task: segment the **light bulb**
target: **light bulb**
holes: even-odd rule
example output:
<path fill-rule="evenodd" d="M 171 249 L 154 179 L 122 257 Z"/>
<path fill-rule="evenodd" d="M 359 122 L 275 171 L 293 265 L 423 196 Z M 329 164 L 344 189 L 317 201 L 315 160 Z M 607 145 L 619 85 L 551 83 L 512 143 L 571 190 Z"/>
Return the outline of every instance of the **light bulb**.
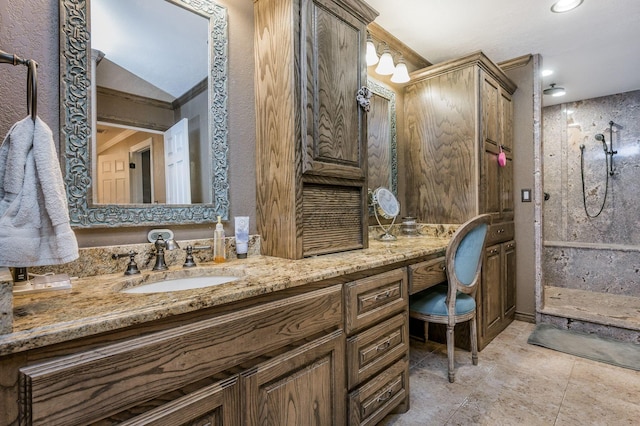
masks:
<path fill-rule="evenodd" d="M 404 60 L 402 56 L 401 56 L 396 66 L 392 77 L 391 78 L 391 82 L 398 83 L 405 83 L 411 80 Z"/>
<path fill-rule="evenodd" d="M 390 75 L 394 73 L 395 68 L 390 50 L 386 44 L 385 45 L 383 52 L 379 60 L 378 66 L 376 68 L 375 72 L 380 75 Z"/>
<path fill-rule="evenodd" d="M 367 66 L 371 66 L 377 64 L 379 60 L 377 53 L 376 48 L 370 35 L 369 34 L 367 38 L 366 51 L 366 60 Z"/>

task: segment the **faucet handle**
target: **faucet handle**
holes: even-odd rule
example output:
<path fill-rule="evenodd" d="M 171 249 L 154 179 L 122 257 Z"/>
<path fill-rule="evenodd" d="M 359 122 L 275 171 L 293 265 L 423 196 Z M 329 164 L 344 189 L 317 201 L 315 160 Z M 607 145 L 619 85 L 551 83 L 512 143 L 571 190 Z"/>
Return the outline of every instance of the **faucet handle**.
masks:
<path fill-rule="evenodd" d="M 211 246 L 195 246 L 187 245 L 187 247 L 183 249 L 186 251 L 186 256 L 185 261 L 183 265 L 184 268 L 194 267 L 197 266 L 194 259 L 193 255 L 193 251 L 197 251 L 202 250 L 211 249 Z"/>
<path fill-rule="evenodd" d="M 129 251 L 128 253 L 118 254 L 112 254 L 112 259 L 116 260 L 125 257 L 129 257 L 129 263 L 127 264 L 127 268 L 123 275 L 131 275 L 140 274 L 140 270 L 139 270 L 136 262 L 135 261 L 135 257 L 138 253 L 134 251 Z"/>

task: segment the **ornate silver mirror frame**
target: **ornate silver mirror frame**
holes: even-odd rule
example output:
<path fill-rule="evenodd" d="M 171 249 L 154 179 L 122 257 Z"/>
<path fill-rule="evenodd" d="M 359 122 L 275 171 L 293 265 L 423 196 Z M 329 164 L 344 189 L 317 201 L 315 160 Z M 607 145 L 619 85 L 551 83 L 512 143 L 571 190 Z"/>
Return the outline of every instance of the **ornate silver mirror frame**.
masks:
<path fill-rule="evenodd" d="M 89 25 L 89 0 L 60 0 L 60 139 L 64 157 L 65 180 L 71 225 L 78 228 L 156 225 L 161 224 L 182 224 L 214 222 L 217 215 L 228 220 L 229 208 L 229 188 L 227 176 L 228 129 L 227 56 L 228 33 L 226 9 L 210 0 L 171 0 L 179 5 L 209 18 L 210 44 L 209 111 L 210 153 L 212 165 L 211 187 L 213 203 L 188 205 L 96 205 L 91 202 L 91 162 L 90 141 L 92 129 L 91 116 L 91 83 L 90 79 L 91 49 Z"/>
<path fill-rule="evenodd" d="M 371 181 L 371 173 L 369 176 L 369 188 L 374 189 L 380 186 L 388 188 L 397 198 L 397 182 L 398 176 L 397 153 L 396 126 L 396 107 L 395 92 L 384 86 L 373 79 L 369 78 L 367 82 L 368 88 L 372 91 L 374 95 L 382 98 L 388 101 L 388 111 L 370 111 L 368 114 L 368 145 L 369 159 L 371 168 L 372 154 L 378 161 L 379 168 L 388 167 L 387 171 L 389 178 L 389 182 L 377 182 Z M 372 146 L 372 140 L 384 141 L 382 136 L 377 133 L 388 126 L 388 146 L 382 146 L 382 144 Z M 372 96 L 371 103 L 371 108 L 374 109 L 378 104 Z M 383 118 L 377 125 L 375 119 L 376 116 Z M 384 151 L 377 154 L 376 151 Z M 381 164 L 386 160 L 387 164 Z M 372 215 L 374 211 L 369 211 Z"/>

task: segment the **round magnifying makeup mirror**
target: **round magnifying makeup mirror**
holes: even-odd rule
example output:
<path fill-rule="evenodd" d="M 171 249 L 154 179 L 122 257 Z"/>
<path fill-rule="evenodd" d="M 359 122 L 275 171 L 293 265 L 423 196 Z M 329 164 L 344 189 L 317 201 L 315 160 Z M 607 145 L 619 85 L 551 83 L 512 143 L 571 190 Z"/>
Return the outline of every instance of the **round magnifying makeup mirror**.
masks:
<path fill-rule="evenodd" d="M 386 188 L 380 187 L 372 192 L 372 203 L 374 214 L 379 225 L 384 232 L 384 233 L 377 238 L 383 241 L 395 241 L 397 238 L 389 232 L 395 222 L 395 220 L 400 211 L 400 206 L 398 201 L 392 192 Z M 381 216 L 386 219 L 392 219 L 392 222 L 386 227 L 382 225 L 379 216 Z"/>

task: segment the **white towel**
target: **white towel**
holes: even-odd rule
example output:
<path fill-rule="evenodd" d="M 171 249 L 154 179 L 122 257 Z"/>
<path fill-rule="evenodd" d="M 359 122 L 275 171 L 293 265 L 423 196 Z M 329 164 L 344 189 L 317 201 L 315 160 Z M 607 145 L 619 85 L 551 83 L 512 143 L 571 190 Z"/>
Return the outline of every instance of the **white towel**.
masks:
<path fill-rule="evenodd" d="M 76 238 L 70 226 L 66 193 L 51 130 L 39 117 L 35 122 L 29 116 L 13 125 L 0 147 L 0 266 L 15 267 L 41 266 L 66 263 L 78 258 L 78 248 Z"/>

